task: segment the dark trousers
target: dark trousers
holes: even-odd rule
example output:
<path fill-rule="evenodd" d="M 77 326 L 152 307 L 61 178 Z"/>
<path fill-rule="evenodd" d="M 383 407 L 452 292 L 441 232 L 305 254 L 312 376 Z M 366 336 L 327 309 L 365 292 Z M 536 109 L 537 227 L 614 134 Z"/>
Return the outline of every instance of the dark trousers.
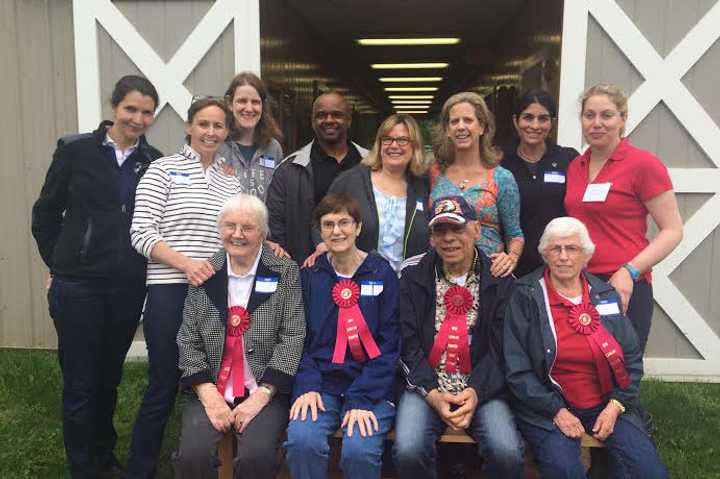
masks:
<path fill-rule="evenodd" d="M 128 478 L 150 478 L 154 477 L 161 449 L 164 430 L 169 417 L 172 412 L 178 387 L 179 374 L 178 365 L 178 348 L 176 342 L 176 337 L 181 324 L 184 301 L 187 293 L 187 284 L 169 284 L 165 285 L 149 285 L 147 289 L 147 299 L 143 321 L 143 329 L 148 352 L 149 366 L 149 382 L 134 425 L 126 474 Z"/>
<path fill-rule="evenodd" d="M 235 479 L 273 479 L 277 473 L 276 453 L 280 443 L 281 435 L 288 425 L 289 411 L 289 396 L 278 393 L 247 426 L 243 434 L 236 433 L 237 451 L 234 460 Z M 176 479 L 217 479 L 217 468 L 220 464 L 217 454 L 217 447 L 224 434 L 214 429 L 200 401 L 193 393 L 185 395 L 186 401 L 183 407 L 181 433 L 178 449 L 173 460 Z"/>
<path fill-rule="evenodd" d="M 117 438 L 113 423 L 113 418 L 117 397 L 117 388 L 121 380 L 123 363 L 138 324 L 145 294 L 144 283 L 127 281 L 125 285 L 112 280 L 94 279 L 73 279 L 55 276 L 48 292 L 49 309 L 58 335 L 58 357 L 63 376 L 63 431 L 66 454 L 73 478 L 97 478 L 100 470 L 116 461 L 113 452 Z"/>

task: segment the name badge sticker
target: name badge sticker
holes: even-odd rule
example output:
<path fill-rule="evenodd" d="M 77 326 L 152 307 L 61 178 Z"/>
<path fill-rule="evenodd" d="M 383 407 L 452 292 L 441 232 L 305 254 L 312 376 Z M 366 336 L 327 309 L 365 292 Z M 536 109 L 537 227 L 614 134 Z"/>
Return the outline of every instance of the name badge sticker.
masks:
<path fill-rule="evenodd" d="M 257 276 L 255 283 L 255 292 L 260 293 L 268 294 L 273 293 L 277 290 L 278 282 L 278 277 L 269 277 Z"/>
<path fill-rule="evenodd" d="M 260 165 L 267 168 L 274 169 L 276 163 L 274 158 L 269 156 L 262 155 L 259 158 Z"/>
<path fill-rule="evenodd" d="M 424 210 L 424 206 L 422 201 L 421 200 L 417 200 L 416 203 L 416 210 L 421 212 Z"/>
<path fill-rule="evenodd" d="M 611 300 L 604 300 L 597 305 L 596 308 L 598 312 L 601 316 L 616 315 L 620 315 L 620 309 L 617 301 Z"/>
<path fill-rule="evenodd" d="M 610 190 L 612 183 L 593 183 L 588 185 L 582 200 L 584 202 L 605 202 L 608 194 Z"/>
<path fill-rule="evenodd" d="M 550 183 L 565 184 L 566 180 L 565 173 L 561 171 L 546 171 L 544 174 L 544 183 Z"/>
<path fill-rule="evenodd" d="M 169 171 L 168 174 L 172 182 L 176 184 L 191 184 L 190 173 L 185 172 L 173 171 Z"/>
<path fill-rule="evenodd" d="M 376 281 L 368 280 L 366 281 L 361 281 L 361 296 L 377 296 L 381 294 L 383 290 L 383 281 Z"/>

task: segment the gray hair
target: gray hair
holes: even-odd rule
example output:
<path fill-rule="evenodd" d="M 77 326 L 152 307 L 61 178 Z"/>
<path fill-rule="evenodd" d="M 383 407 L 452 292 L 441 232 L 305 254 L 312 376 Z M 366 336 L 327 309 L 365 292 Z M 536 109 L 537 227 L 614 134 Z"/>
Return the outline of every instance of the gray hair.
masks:
<path fill-rule="evenodd" d="M 242 211 L 251 214 L 257 218 L 263 236 L 266 238 L 269 232 L 268 213 L 266 205 L 258 198 L 252 195 L 244 193 L 239 193 L 227 199 L 218 213 L 217 222 L 219 226 L 223 218 L 231 212 L 238 211 Z"/>
<path fill-rule="evenodd" d="M 559 217 L 552 220 L 548 223 L 539 241 L 538 250 L 541 256 L 545 259 L 544 252 L 551 240 L 558 238 L 565 238 L 573 236 L 578 236 L 580 240 L 583 251 L 591 257 L 594 253 L 595 249 L 595 245 L 592 241 L 586 226 L 577 218 L 567 217 Z"/>

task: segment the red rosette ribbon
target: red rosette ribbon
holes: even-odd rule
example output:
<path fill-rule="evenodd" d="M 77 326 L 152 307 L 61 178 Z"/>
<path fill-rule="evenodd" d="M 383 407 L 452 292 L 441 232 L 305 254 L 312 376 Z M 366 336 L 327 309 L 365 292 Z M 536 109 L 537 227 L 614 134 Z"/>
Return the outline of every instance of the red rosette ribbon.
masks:
<path fill-rule="evenodd" d="M 243 338 L 244 332 L 250 327 L 250 314 L 243 306 L 233 306 L 228 309 L 226 331 L 225 346 L 218 376 L 217 383 L 217 389 L 224 396 L 228 380 L 232 375 L 232 383 L 233 395 L 236 397 L 241 397 L 245 395 L 244 375 L 244 343 Z"/>
<path fill-rule="evenodd" d="M 360 294 L 360 288 L 353 280 L 343 279 L 335 284 L 332 290 L 332 299 L 338 307 L 338 313 L 336 339 L 332 360 L 336 364 L 344 364 L 347 347 L 349 347 L 353 359 L 359 362 L 365 361 L 368 357 L 372 359 L 381 355 L 380 351 L 368 327 L 358 303 Z M 368 353 L 366 358 L 365 351 Z"/>
<path fill-rule="evenodd" d="M 586 336 L 594 333 L 600 327 L 600 317 L 595 307 L 590 303 L 582 303 L 572 307 L 569 312 L 568 317 L 569 324 L 579 333 Z"/>
<path fill-rule="evenodd" d="M 469 339 L 467 323 L 467 314 L 471 310 L 474 299 L 469 289 L 455 284 L 447 290 L 444 296 L 444 302 L 446 309 L 446 313 L 436 337 L 428 359 L 431 365 L 435 368 L 439 366 L 442 353 L 446 351 L 445 371 L 449 373 L 461 372 L 468 375 L 471 371 Z"/>

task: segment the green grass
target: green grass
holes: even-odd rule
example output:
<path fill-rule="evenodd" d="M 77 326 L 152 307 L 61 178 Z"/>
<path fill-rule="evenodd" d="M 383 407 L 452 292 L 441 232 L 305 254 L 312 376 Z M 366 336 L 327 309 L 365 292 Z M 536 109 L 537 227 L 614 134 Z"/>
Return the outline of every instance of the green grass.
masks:
<path fill-rule="evenodd" d="M 59 478 L 70 477 L 65 462 L 62 429 L 62 380 L 55 353 L 47 351 L 0 350 L 0 475 L 3 479 L 18 478 Z M 146 362 L 130 362 L 125 365 L 123 380 L 120 388 L 115 423 L 119 438 L 116 453 L 123 465 L 127 458 L 132 426 L 147 383 Z M 166 431 L 159 471 L 157 478 L 173 478 L 169 455 L 176 446 L 179 426 L 179 415 L 177 408 Z"/>
<path fill-rule="evenodd" d="M 0 350 L 0 472 L 1 478 L 56 478 L 69 477 L 65 465 L 62 437 L 61 408 L 61 377 L 54 352 L 44 351 Z M 681 479 L 720 479 L 720 384 L 672 383 L 645 381 L 642 387 L 643 402 L 654 417 L 658 428 L 655 438 L 662 458 L 670 470 L 670 477 Z M 146 364 L 141 362 L 126 363 L 115 421 L 119 437 L 116 453 L 122 463 L 126 460 L 132 425 L 146 385 Z M 179 416 L 176 410 L 166 433 L 158 478 L 171 478 L 172 474 L 169 457 L 177 442 Z"/>

